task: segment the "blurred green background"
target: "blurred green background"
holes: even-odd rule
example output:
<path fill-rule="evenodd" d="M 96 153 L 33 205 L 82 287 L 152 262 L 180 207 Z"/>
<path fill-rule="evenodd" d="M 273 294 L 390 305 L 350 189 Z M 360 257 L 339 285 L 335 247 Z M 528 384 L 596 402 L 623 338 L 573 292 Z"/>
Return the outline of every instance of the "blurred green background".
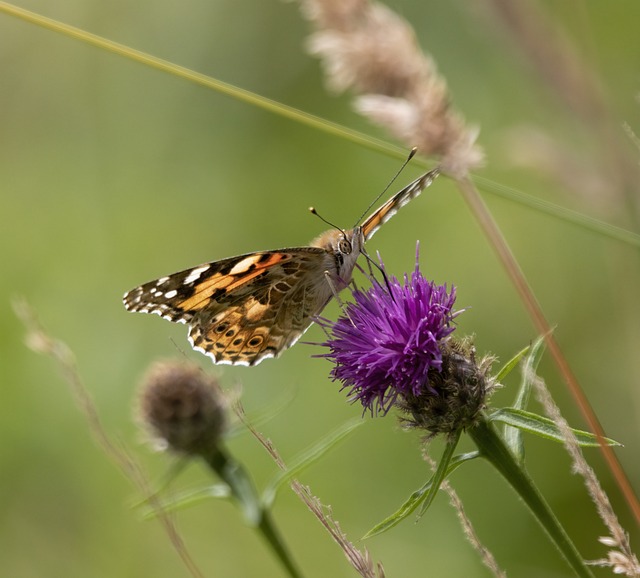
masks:
<path fill-rule="evenodd" d="M 294 400 L 261 428 L 287 459 L 360 411 L 328 378 L 329 363 L 311 357 L 319 349 L 303 344 L 255 368 L 217 368 L 187 346 L 185 329 L 152 316 L 131 315 L 121 307 L 121 294 L 137 284 L 199 263 L 254 250 L 304 244 L 326 227 L 306 211 L 312 203 L 328 219 L 349 227 L 400 165 L 390 158 L 0 13 L 0 176 L 2 273 L 0 277 L 0 577 L 188 576 L 157 522 L 143 521 L 132 505 L 142 498 L 97 448 L 67 386 L 52 361 L 28 350 L 10 304 L 15 296 L 26 296 L 50 332 L 70 345 L 107 430 L 127 445 L 157 483 L 170 461 L 147 450 L 132 419 L 136 384 L 150 361 L 186 353 L 229 388 L 241 383 L 246 410 L 255 412 L 294 393 Z M 420 44 L 433 55 L 450 86 L 456 107 L 480 130 L 489 163 L 478 175 L 638 232 L 638 150 L 623 131 L 623 122 L 640 134 L 640 5 L 635 1 L 542 3 L 536 6 L 573 47 L 576 78 L 591 78 L 591 85 L 572 85 L 563 96 L 552 59 L 536 61 L 495 3 L 394 1 L 389 4 L 413 24 Z M 626 444 L 617 452 L 636 490 L 640 487 L 638 353 L 640 342 L 638 249 L 502 198 L 486 187 L 482 192 L 533 287 L 569 361 L 609 435 Z M 294 3 L 258 0 L 99 2 L 30 0 L 21 6 L 381 138 L 387 136 L 351 111 L 348 97 L 327 94 L 318 62 L 303 51 L 309 27 Z M 452 182 L 442 179 L 378 233 L 368 250 L 381 250 L 388 269 L 397 275 L 412 268 L 416 238 L 420 239 L 422 268 L 431 278 L 458 286 L 458 306 L 470 308 L 459 320 L 460 333 L 476 333 L 478 352 L 492 351 L 504 360 L 537 336 L 520 302 Z M 354 541 L 393 510 L 429 476 L 417 434 L 402 432 L 392 414 L 368 422 L 303 477 Z M 456 472 L 452 479 L 481 538 L 512 577 L 569 576 L 569 571 L 534 521 L 494 471 L 479 461 Z M 444 494 L 417 526 L 411 520 L 364 544 L 391 576 L 488 576 L 466 540 Z M 188 548 L 206 577 L 282 576 L 278 565 L 229 503 L 212 501 L 180 513 L 176 521 Z M 529 438 L 527 464 L 586 558 L 605 556 L 596 538 L 606 533 L 561 447 Z M 291 492 L 281 493 L 274 514 L 306 576 L 355 576 L 339 549 Z M 245 435 L 229 443 L 262 487 L 275 472 L 274 465 L 252 437 Z M 640 536 L 597 450 L 587 453 L 636 545 Z M 570 422 L 585 427 L 552 363 L 544 360 L 540 370 Z M 209 483 L 207 471 L 195 464 L 172 485 L 176 488 Z M 515 386 L 496 393 L 495 404 L 508 405 Z M 403 184 L 420 173 L 413 166 L 400 177 Z M 323 334 L 314 327 L 305 336 L 315 342 Z M 548 48 L 550 40 L 537 35 L 538 46 Z"/>

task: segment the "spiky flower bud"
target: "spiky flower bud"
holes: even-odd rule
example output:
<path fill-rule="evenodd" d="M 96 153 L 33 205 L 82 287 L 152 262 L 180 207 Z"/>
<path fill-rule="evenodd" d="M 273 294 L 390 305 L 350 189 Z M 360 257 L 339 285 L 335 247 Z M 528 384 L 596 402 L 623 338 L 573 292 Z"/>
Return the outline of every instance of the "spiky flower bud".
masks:
<path fill-rule="evenodd" d="M 140 418 L 162 449 L 168 449 L 182 454 L 198 456 L 209 455 L 215 452 L 225 428 L 225 405 L 219 388 L 215 380 L 203 372 L 198 366 L 181 362 L 169 361 L 155 362 L 150 368 L 142 381 L 140 399 Z"/>

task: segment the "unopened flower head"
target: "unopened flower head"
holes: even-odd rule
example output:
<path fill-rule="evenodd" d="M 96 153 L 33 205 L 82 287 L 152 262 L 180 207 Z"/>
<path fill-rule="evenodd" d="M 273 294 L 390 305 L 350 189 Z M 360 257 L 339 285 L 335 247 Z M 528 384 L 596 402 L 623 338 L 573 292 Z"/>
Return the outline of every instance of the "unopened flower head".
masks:
<path fill-rule="evenodd" d="M 214 379 L 205 374 L 198 366 L 179 362 L 167 361 L 153 364 L 142 381 L 140 404 L 140 417 L 160 446 L 186 455 L 205 455 L 215 452 L 225 427 L 225 405 L 220 391 Z"/>
<path fill-rule="evenodd" d="M 477 362 L 472 338 L 468 337 L 460 339 L 453 337 L 441 344 L 443 362 L 440 370 L 429 372 L 430 388 L 424 390 L 418 395 L 406 395 L 399 399 L 397 406 L 406 414 L 402 421 L 409 427 L 425 430 L 431 435 L 442 433 L 446 434 L 473 426 L 477 421 L 488 397 L 496 387 L 495 380 L 490 374 L 490 369 L 495 357 L 486 356 Z"/>
<path fill-rule="evenodd" d="M 410 415 L 406 422 L 434 433 L 453 430 L 468 425 L 483 406 L 487 388 L 484 379 L 488 366 L 477 367 L 470 342 L 456 340 L 452 335 L 455 328 L 454 319 L 461 312 L 454 310 L 456 288 L 437 284 L 424 278 L 417 263 L 413 273 L 404 277 L 403 282 L 392 276 L 387 276 L 384 284 L 372 278 L 372 285 L 367 291 L 353 290 L 354 302 L 346 305 L 344 313 L 335 323 L 322 321 L 330 337 L 322 344 L 330 350 L 322 356 L 335 363 L 330 373 L 334 379 L 342 382 L 352 401 L 360 401 L 366 410 L 385 413 L 395 404 Z"/>

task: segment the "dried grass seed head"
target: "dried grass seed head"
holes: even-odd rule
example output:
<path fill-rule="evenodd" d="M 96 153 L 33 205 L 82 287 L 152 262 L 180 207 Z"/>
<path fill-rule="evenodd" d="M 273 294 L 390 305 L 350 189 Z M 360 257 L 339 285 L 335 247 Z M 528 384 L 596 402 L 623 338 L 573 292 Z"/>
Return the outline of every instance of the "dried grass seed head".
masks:
<path fill-rule="evenodd" d="M 406 21 L 382 4 L 363 0 L 331 1 L 308 0 L 302 3 L 304 13 L 315 26 L 316 31 L 309 40 L 309 51 L 322 59 L 328 85 L 331 90 L 341 92 L 350 89 L 356 93 L 355 110 L 385 128 L 408 146 L 417 147 L 422 155 L 440 157 L 441 171 L 456 178 L 463 178 L 472 170 L 484 164 L 484 153 L 475 143 L 479 130 L 475 127 L 466 125 L 461 115 L 452 109 L 445 80 L 438 72 L 434 59 L 421 51 L 412 28 Z"/>

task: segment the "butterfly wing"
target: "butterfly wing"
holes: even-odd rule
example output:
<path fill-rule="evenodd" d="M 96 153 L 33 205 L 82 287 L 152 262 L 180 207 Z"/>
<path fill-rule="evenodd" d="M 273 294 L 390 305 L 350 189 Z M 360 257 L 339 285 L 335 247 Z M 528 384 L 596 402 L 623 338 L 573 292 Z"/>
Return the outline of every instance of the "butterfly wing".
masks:
<path fill-rule="evenodd" d="M 144 284 L 127 293 L 123 300 L 126 308 L 130 311 L 158 314 L 171 321 L 191 324 L 189 338 L 193 347 L 212 357 L 215 363 L 224 363 L 253 365 L 265 358 L 275 356 L 294 343 L 312 322 L 311 317 L 319 312 L 328 302 L 317 283 L 317 278 L 325 282 L 323 272 L 327 267 L 329 258 L 326 250 L 314 246 L 248 254 L 202 265 Z"/>
<path fill-rule="evenodd" d="M 365 241 L 368 241 L 383 224 L 387 222 L 398 210 L 420 194 L 424 188 L 428 187 L 439 174 L 439 169 L 435 168 L 414 181 L 398 192 L 364 221 L 361 227 Z"/>

